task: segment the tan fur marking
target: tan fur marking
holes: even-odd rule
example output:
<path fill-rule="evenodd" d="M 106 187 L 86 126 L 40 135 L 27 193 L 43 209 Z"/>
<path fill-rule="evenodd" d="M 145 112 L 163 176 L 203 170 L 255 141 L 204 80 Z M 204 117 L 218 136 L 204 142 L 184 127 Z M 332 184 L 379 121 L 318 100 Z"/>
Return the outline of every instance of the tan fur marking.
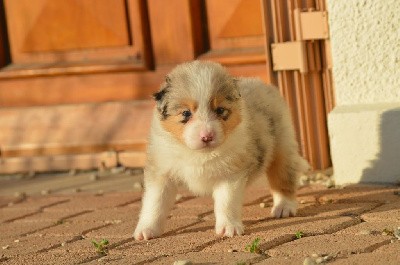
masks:
<path fill-rule="evenodd" d="M 193 114 L 197 109 L 198 105 L 197 101 L 190 99 L 182 99 L 179 104 L 180 107 L 182 111 L 186 109 L 189 109 Z"/>
<path fill-rule="evenodd" d="M 182 112 L 186 110 L 190 110 L 193 114 L 197 109 L 197 102 L 193 100 L 189 99 L 183 99 L 177 104 L 175 105 L 177 106 L 170 115 L 166 119 L 161 121 L 161 123 L 165 130 L 169 132 L 173 135 L 179 140 L 183 143 L 184 143 L 183 137 L 182 139 L 185 124 L 181 122 L 183 120 L 182 113 Z"/>
<path fill-rule="evenodd" d="M 215 110 L 216 108 L 221 107 L 228 109 L 230 112 L 229 118 L 225 121 L 221 119 L 221 124 L 225 135 L 227 135 L 232 132 L 235 128 L 241 121 L 241 117 L 239 109 L 233 104 L 235 103 L 228 102 L 225 97 L 225 96 L 221 95 L 217 95 L 219 96 L 214 97 L 211 102 L 211 109 Z"/>
<path fill-rule="evenodd" d="M 290 172 L 287 162 L 286 157 L 280 150 L 276 150 L 274 155 L 273 160 L 267 170 L 267 175 L 270 186 L 270 188 L 274 191 L 281 193 L 281 194 L 290 198 L 294 198 L 295 196 L 296 182 L 293 175 L 292 176 L 293 172 Z"/>
<path fill-rule="evenodd" d="M 226 100 L 224 96 L 222 95 L 218 95 L 214 97 L 211 102 L 211 109 L 216 109 L 218 107 L 224 107 L 223 104 L 224 104 Z"/>
<path fill-rule="evenodd" d="M 181 140 L 179 141 L 184 142 L 182 138 L 185 124 L 181 123 L 182 118 L 180 114 L 178 115 L 170 116 L 166 119 L 162 121 L 161 122 L 161 123 L 165 130 L 169 132 L 177 138 L 175 139 Z"/>
<path fill-rule="evenodd" d="M 221 121 L 222 125 L 225 135 L 227 135 L 233 131 L 236 127 L 236 126 L 240 124 L 241 120 L 241 116 L 239 110 L 235 108 L 233 109 L 231 109 L 231 113 L 229 117 L 226 121 Z"/>

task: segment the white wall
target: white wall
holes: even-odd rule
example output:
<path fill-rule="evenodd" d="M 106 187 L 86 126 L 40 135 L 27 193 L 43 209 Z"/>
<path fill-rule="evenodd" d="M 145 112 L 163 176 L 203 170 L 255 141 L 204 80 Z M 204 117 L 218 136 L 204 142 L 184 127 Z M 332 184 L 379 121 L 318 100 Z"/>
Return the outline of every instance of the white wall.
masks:
<path fill-rule="evenodd" d="M 333 66 L 333 74 L 337 106 L 329 116 L 329 130 L 335 179 L 337 184 L 365 182 L 390 183 L 400 182 L 400 0 L 327 0 L 328 6 Z"/>
<path fill-rule="evenodd" d="M 328 6 L 332 51 L 334 66 L 333 70 L 336 88 L 336 97 L 338 105 L 392 102 L 400 102 L 400 0 L 328 0 Z"/>

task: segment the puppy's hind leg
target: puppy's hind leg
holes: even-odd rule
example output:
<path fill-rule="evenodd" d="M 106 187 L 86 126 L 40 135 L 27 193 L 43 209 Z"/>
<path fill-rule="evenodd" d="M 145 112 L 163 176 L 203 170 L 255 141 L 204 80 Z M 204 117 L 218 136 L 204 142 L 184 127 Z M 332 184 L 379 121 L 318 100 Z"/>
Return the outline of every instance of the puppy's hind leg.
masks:
<path fill-rule="evenodd" d="M 271 211 L 271 216 L 278 218 L 291 216 L 295 216 L 297 208 L 296 194 L 297 176 L 301 170 L 299 167 L 299 163 L 303 163 L 301 157 L 297 154 L 284 155 L 280 150 L 277 150 L 273 160 L 267 171 L 267 175 L 273 199 L 273 207 Z"/>
<path fill-rule="evenodd" d="M 148 240 L 157 237 L 162 233 L 164 224 L 169 212 L 175 201 L 177 190 L 176 185 L 167 179 L 146 179 L 145 175 L 145 190 L 142 201 L 142 207 L 137 226 L 134 233 L 134 238 L 137 240 Z"/>

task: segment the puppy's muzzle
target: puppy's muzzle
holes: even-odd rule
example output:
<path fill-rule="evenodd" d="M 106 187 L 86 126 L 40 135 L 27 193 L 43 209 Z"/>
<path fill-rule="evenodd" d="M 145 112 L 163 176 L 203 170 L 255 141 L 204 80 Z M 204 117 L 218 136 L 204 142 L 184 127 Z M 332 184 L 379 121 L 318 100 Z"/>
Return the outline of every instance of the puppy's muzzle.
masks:
<path fill-rule="evenodd" d="M 214 140 L 214 134 L 212 133 L 201 133 L 200 135 L 202 142 L 207 143 L 208 143 Z"/>

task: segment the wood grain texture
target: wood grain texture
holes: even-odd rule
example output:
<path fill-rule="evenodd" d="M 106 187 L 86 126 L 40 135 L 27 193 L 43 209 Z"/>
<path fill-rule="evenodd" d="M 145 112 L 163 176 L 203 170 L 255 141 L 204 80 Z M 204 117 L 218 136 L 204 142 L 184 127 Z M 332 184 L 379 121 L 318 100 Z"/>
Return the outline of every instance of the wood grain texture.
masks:
<path fill-rule="evenodd" d="M 0 109 L 0 148 L 2 157 L 25 156 L 35 156 L 69 154 L 90 153 L 108 151 L 144 151 L 152 114 L 153 101 L 136 101 L 134 102 L 116 102 L 93 104 L 86 104 L 45 107 L 17 108 Z"/>
<path fill-rule="evenodd" d="M 264 47 L 264 37 L 262 17 L 261 2 L 258 0 L 221 0 L 217 1 L 211 0 L 206 0 L 207 11 L 207 15 L 209 22 L 209 30 L 211 49 L 214 50 L 233 49 L 255 47 Z"/>
<path fill-rule="evenodd" d="M 29 0 L 5 0 L 10 47 L 13 64 L 29 64 L 34 67 L 46 67 L 46 63 L 84 62 L 121 59 L 134 59 L 148 66 L 151 53 L 147 51 L 149 46 L 147 12 L 144 0 L 117 0 L 112 2 L 105 0 L 62 0 L 58 1 L 36 0 L 34 4 Z"/>
<path fill-rule="evenodd" d="M 190 15 L 191 6 L 188 0 L 171 0 L 167 1 L 149 0 L 148 4 L 152 41 L 153 45 L 156 65 L 174 64 L 194 59 L 196 54 L 194 40 L 192 33 L 192 21 Z"/>

